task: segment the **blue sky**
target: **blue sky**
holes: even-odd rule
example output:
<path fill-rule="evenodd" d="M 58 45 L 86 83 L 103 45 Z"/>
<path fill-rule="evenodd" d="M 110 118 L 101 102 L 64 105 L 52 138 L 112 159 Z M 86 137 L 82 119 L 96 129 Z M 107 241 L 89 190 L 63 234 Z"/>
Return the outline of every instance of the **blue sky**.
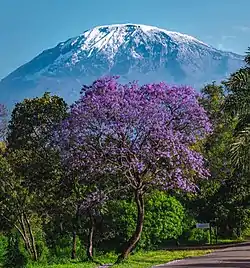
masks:
<path fill-rule="evenodd" d="M 228 50 L 243 54 L 250 45 L 250 20 L 249 16 L 250 4 L 249 0 L 142 0 L 0 0 L 0 79 L 44 50 L 68 38 L 81 34 L 83 31 L 98 25 L 118 23 L 133 23 L 153 25 L 163 28 L 188 34 L 194 36 L 203 41 L 221 49 Z"/>

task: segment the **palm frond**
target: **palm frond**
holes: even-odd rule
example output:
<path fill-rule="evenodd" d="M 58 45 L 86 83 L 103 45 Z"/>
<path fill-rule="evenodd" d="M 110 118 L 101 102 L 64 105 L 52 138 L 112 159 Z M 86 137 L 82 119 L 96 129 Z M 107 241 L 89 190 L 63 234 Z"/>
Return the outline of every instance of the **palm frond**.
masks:
<path fill-rule="evenodd" d="M 249 67 L 250 65 L 250 47 L 248 47 L 248 49 L 246 53 L 245 60 L 245 61 Z"/>
<path fill-rule="evenodd" d="M 241 90 L 247 87 L 250 81 L 250 75 L 249 70 L 245 68 L 241 68 L 236 72 L 231 75 L 228 80 L 229 81 L 224 82 L 224 83 L 228 88 L 230 90 L 233 92 L 237 92 L 239 89 Z"/>
<path fill-rule="evenodd" d="M 231 151 L 231 155 L 232 163 L 237 167 L 239 167 L 246 171 L 250 171 L 250 124 L 248 124 L 243 130 L 239 132 L 237 136 L 235 137 L 235 141 L 232 146 Z"/>
<path fill-rule="evenodd" d="M 229 93 L 226 98 L 224 107 L 226 111 L 230 112 L 233 115 L 245 115 L 250 113 L 250 74 L 249 70 L 243 69 L 240 70 L 234 74 L 232 74 L 228 81 L 224 82 L 224 83 L 229 90 Z"/>
<path fill-rule="evenodd" d="M 236 124 L 234 136 L 237 136 L 241 131 L 245 129 L 246 126 L 250 125 L 250 110 L 248 113 L 242 114 L 241 115 L 238 119 L 237 126 Z"/>

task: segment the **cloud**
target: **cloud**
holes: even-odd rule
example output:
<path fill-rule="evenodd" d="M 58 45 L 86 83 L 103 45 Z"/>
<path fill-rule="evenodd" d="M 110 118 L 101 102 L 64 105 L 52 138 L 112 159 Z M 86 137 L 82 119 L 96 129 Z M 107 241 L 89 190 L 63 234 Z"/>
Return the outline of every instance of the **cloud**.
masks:
<path fill-rule="evenodd" d="M 213 36 L 211 35 L 207 35 L 203 38 L 208 39 L 213 39 Z"/>
<path fill-rule="evenodd" d="M 219 39 L 217 44 L 216 47 L 217 49 L 225 51 L 232 51 L 232 48 L 230 46 L 230 40 L 232 40 L 236 38 L 236 36 L 234 35 L 222 35 Z M 232 43 L 231 44 L 232 46 Z"/>
<path fill-rule="evenodd" d="M 229 39 L 234 39 L 237 37 L 233 35 L 223 35 L 221 38 L 222 41 L 225 41 Z"/>
<path fill-rule="evenodd" d="M 216 47 L 218 50 L 227 51 L 231 51 L 232 53 L 233 49 L 233 48 L 226 46 L 224 46 L 226 45 L 222 43 L 218 43 L 216 46 Z"/>
<path fill-rule="evenodd" d="M 250 30 L 250 26 L 245 26 L 241 25 L 243 26 L 234 26 L 233 29 L 238 31 L 245 32 L 249 32 Z"/>
<path fill-rule="evenodd" d="M 238 37 L 235 35 L 222 35 L 224 34 L 217 36 L 208 35 L 204 36 L 204 40 L 206 41 L 216 48 L 223 51 L 231 51 L 235 50 L 233 48 L 235 40 Z"/>
<path fill-rule="evenodd" d="M 225 44 L 220 43 L 218 44 L 217 45 L 217 49 L 222 50 L 227 50 L 224 45 Z"/>

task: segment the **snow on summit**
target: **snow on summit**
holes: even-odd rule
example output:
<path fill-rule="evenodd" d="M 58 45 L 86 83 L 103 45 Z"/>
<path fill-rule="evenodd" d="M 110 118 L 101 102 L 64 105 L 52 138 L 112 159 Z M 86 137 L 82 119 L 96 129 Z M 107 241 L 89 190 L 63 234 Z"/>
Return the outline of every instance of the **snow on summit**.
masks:
<path fill-rule="evenodd" d="M 100 35 L 101 31 L 105 33 L 104 29 L 108 29 L 112 35 L 113 34 L 117 33 L 124 37 L 127 33 L 131 33 L 131 28 L 134 35 L 137 32 L 142 32 L 147 35 L 151 38 L 154 38 L 155 34 L 162 33 L 164 33 L 171 37 L 174 41 L 181 42 L 198 42 L 206 45 L 208 45 L 191 36 L 184 34 L 176 32 L 170 31 L 153 26 L 151 26 L 140 24 L 114 24 L 112 25 L 102 26 L 98 26 L 91 30 L 86 31 L 83 35 L 84 36 L 88 38 L 91 38 L 97 36 L 95 35 Z M 90 35 L 94 32 L 96 34 Z M 122 38 L 120 40 L 122 43 Z"/>
<path fill-rule="evenodd" d="M 107 49 L 107 52 L 112 58 L 118 50 L 119 46 L 124 45 L 128 43 L 130 39 L 135 39 L 137 45 L 140 43 L 146 42 L 147 39 L 151 41 L 159 41 L 159 35 L 162 35 L 162 40 L 161 40 L 164 45 L 164 34 L 171 38 L 174 42 L 181 43 L 188 43 L 192 42 L 199 43 L 205 46 L 209 46 L 208 45 L 191 36 L 184 34 L 179 33 L 165 30 L 157 27 L 140 24 L 112 24 L 114 25 L 98 26 L 89 30 L 85 31 L 82 35 L 75 38 L 70 39 L 69 41 L 72 47 L 76 44 L 80 44 L 79 50 L 89 50 L 88 56 L 90 56 L 94 49 L 97 49 L 97 51 L 101 51 L 103 49 Z"/>

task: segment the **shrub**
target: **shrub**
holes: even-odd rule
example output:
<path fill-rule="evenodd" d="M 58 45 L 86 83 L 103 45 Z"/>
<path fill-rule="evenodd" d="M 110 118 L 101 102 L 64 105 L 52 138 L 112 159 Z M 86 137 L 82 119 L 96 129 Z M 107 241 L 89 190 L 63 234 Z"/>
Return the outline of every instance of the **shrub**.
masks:
<path fill-rule="evenodd" d="M 4 257 L 7 247 L 8 244 L 8 240 L 6 236 L 2 235 L 0 235 L 0 263 L 3 263 L 4 261 Z"/>
<path fill-rule="evenodd" d="M 195 228 L 191 230 L 189 239 L 188 240 L 194 244 L 202 244 L 209 243 L 210 239 L 209 234 L 209 230 L 207 229 L 201 229 Z"/>
<path fill-rule="evenodd" d="M 48 264 L 64 263 L 68 263 L 70 259 L 72 248 L 72 238 L 70 234 L 64 234 L 66 235 L 56 236 L 54 238 L 54 244 L 49 250 Z M 76 254 L 77 258 L 82 260 L 86 259 L 86 252 L 85 248 L 83 244 L 78 237 L 77 240 L 77 247 Z"/>
<path fill-rule="evenodd" d="M 11 232 L 8 237 L 8 243 L 5 255 L 4 254 L 4 258 L 3 267 L 10 268 L 23 268 L 27 266 L 28 260 L 27 256 L 20 250 L 19 245 L 19 236 L 16 234 L 12 234 Z"/>
<path fill-rule="evenodd" d="M 176 239 L 182 234 L 183 229 L 184 209 L 180 202 L 174 197 L 170 196 L 163 192 L 159 191 L 155 191 L 146 197 L 145 204 L 145 220 L 142 235 L 139 243 L 138 248 L 148 249 L 153 248 L 169 240 Z M 110 221 L 112 219 L 111 227 L 109 227 L 114 233 L 113 239 L 104 242 L 109 244 L 118 246 L 128 239 L 132 235 L 136 222 L 136 208 L 134 203 L 126 200 L 122 200 L 120 201 L 113 201 L 108 204 L 108 217 Z M 107 247 L 106 243 L 103 247 Z"/>
<path fill-rule="evenodd" d="M 161 244 L 169 240 L 175 240 L 182 234 L 183 230 L 184 211 L 183 207 L 179 201 L 174 197 L 169 196 L 162 192 L 157 191 L 152 194 L 149 197 L 146 201 L 146 209 L 145 220 L 144 231 L 142 235 L 142 239 L 141 244 L 144 243 L 143 247 L 147 248 Z"/>

